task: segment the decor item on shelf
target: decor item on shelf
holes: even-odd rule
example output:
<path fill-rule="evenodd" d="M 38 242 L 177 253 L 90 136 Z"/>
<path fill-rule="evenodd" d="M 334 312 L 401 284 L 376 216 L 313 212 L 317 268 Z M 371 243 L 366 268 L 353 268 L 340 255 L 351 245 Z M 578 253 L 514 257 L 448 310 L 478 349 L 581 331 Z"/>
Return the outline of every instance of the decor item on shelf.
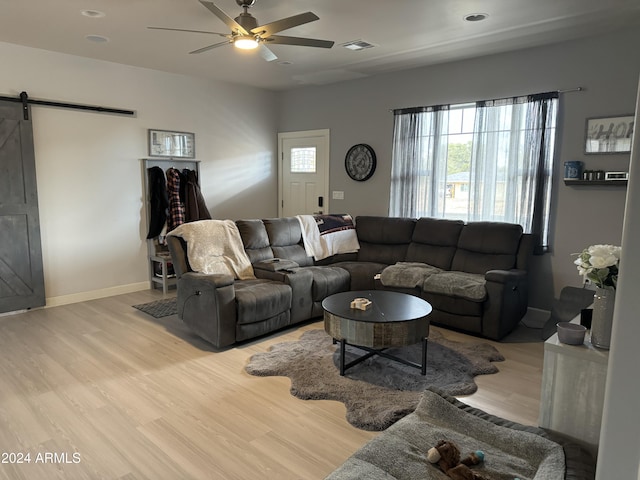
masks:
<path fill-rule="evenodd" d="M 574 262 L 580 275 L 589 280 L 596 286 L 591 328 L 591 343 L 598 348 L 609 349 L 610 343 L 615 299 L 621 250 L 619 246 L 597 244 L 589 247 L 578 254 L 578 258 Z"/>
<path fill-rule="evenodd" d="M 602 288 L 597 288 L 594 297 L 594 305 L 592 317 L 591 334 L 591 343 L 596 347 L 604 349 L 609 349 L 610 345 L 613 319 L 616 289 L 611 290 Z"/>
<path fill-rule="evenodd" d="M 629 153 L 631 150 L 631 139 L 633 135 L 634 121 L 634 116 L 631 114 L 611 117 L 590 118 L 586 120 L 586 133 L 585 154 L 616 153 Z"/>
<path fill-rule="evenodd" d="M 586 327 L 582 325 L 569 322 L 557 322 L 557 328 L 558 338 L 561 343 L 572 345 L 582 345 L 584 342 L 586 330 Z"/>
<path fill-rule="evenodd" d="M 570 179 L 568 180 L 575 179 L 580 179 L 582 175 L 583 162 L 579 161 L 568 161 L 564 163 L 564 180 Z"/>

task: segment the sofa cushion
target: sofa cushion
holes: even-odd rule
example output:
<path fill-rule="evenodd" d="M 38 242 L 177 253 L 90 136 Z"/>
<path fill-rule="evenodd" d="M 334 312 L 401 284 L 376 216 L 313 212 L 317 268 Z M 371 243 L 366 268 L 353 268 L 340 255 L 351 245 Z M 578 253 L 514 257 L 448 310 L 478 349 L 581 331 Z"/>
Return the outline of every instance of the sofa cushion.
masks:
<path fill-rule="evenodd" d="M 429 264 L 446 270 L 450 270 L 452 261 L 457 248 L 459 237 L 465 223 L 460 220 L 453 220 L 429 218 L 424 217 L 417 220 L 410 244 L 407 252 L 406 261 L 411 262 L 419 262 Z"/>
<path fill-rule="evenodd" d="M 490 270 L 507 270 L 515 268 L 517 255 L 523 229 L 520 225 L 495 222 L 470 222 L 463 227 L 458 243 L 458 248 L 453 259 L 451 269 L 465 272 L 483 274 Z"/>
<path fill-rule="evenodd" d="M 237 220 L 236 223 L 241 236 L 245 251 L 252 264 L 273 258 L 273 253 L 270 247 L 269 240 L 266 229 L 262 221 L 258 219 L 249 219 L 247 220 Z"/>
<path fill-rule="evenodd" d="M 437 274 L 428 276 L 424 281 L 422 288 L 424 292 L 441 294 L 464 299 L 475 302 L 481 302 L 485 300 L 487 295 L 485 286 L 486 282 L 483 274 L 473 274 L 465 272 L 453 271 L 448 272 L 444 271 Z"/>
<path fill-rule="evenodd" d="M 312 301 L 319 302 L 331 294 L 348 291 L 350 286 L 350 276 L 348 271 L 339 267 L 329 266 L 312 266 L 310 267 L 303 267 L 302 270 L 307 271 L 311 271 L 313 275 L 312 292 Z"/>
<path fill-rule="evenodd" d="M 380 279 L 383 286 L 397 288 L 410 288 L 421 287 L 427 277 L 442 272 L 439 268 L 424 263 L 410 262 L 398 262 L 394 265 L 388 266 L 382 271 Z"/>
<path fill-rule="evenodd" d="M 294 217 L 288 217 L 284 218 L 272 218 L 263 220 L 274 257 L 288 259 L 296 262 L 301 266 L 308 266 L 313 265 L 313 259 L 307 255 L 302 242 L 302 233 L 299 221 Z"/>
<path fill-rule="evenodd" d="M 287 311 L 291 308 L 292 300 L 292 294 L 291 287 L 283 283 L 269 280 L 256 279 L 256 280 L 239 281 L 235 283 L 235 293 L 237 313 L 237 324 L 248 324 L 263 321 Z"/>
<path fill-rule="evenodd" d="M 456 317 L 465 318 L 473 317 L 481 319 L 483 314 L 483 303 L 437 293 L 423 291 L 420 296 L 431 304 L 435 312 L 437 310 L 452 315 Z M 467 327 L 465 319 L 463 329 L 471 331 L 477 331 Z M 431 321 L 434 322 L 435 315 L 432 315 Z M 477 332 L 482 331 L 478 328 Z M 453 323 L 450 325 L 456 327 Z M 444 322 L 448 324 L 450 322 Z"/>
<path fill-rule="evenodd" d="M 412 236 L 416 221 L 412 219 L 404 218 L 360 216 L 356 218 L 356 230 L 360 247 L 358 254 L 358 261 L 374 262 L 389 265 L 405 259 L 407 250 Z"/>
<path fill-rule="evenodd" d="M 380 274 L 387 265 L 385 264 L 373 262 L 353 261 L 346 261 L 333 264 L 333 266 L 339 267 L 349 272 L 350 278 L 350 286 L 349 290 L 355 291 L 358 290 L 372 290 L 376 288 L 374 277 L 378 274 Z"/>

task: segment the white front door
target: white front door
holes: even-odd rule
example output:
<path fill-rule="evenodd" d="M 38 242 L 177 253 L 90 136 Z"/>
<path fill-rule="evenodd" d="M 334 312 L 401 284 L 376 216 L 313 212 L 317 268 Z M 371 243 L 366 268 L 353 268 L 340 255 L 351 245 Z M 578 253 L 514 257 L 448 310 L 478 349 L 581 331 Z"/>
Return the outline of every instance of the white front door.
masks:
<path fill-rule="evenodd" d="M 309 131 L 278 133 L 279 159 L 279 216 L 284 217 L 305 214 L 320 214 L 329 212 L 328 198 L 329 180 L 329 130 L 315 130 Z"/>

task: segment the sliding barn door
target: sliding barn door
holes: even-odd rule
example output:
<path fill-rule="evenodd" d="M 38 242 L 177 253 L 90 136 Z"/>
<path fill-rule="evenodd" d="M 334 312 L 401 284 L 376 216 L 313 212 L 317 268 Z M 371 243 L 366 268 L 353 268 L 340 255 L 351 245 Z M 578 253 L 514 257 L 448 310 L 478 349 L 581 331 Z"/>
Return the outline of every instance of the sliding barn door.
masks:
<path fill-rule="evenodd" d="M 45 302 L 43 271 L 37 196 L 35 162 L 31 121 L 23 119 L 22 104 L 0 101 L 0 313 L 42 306 Z"/>

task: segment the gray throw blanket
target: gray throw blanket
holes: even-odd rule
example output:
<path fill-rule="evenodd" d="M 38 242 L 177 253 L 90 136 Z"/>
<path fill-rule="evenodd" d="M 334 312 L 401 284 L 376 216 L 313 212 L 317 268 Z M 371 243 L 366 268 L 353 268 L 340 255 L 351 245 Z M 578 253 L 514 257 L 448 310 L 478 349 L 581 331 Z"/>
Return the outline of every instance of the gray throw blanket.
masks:
<path fill-rule="evenodd" d="M 412 262 L 397 262 L 396 264 L 388 266 L 382 271 L 380 279 L 381 283 L 385 286 L 400 288 L 412 288 L 421 287 L 426 279 L 432 275 L 442 272 L 442 270 L 436 267 L 424 263 Z"/>
<path fill-rule="evenodd" d="M 482 450 L 485 455 L 485 462 L 471 468 L 486 477 L 495 480 L 512 480 L 516 478 L 523 480 L 560 480 L 564 478 L 565 468 L 565 458 L 562 446 L 536 434 L 503 426 L 467 412 L 432 391 L 426 390 L 415 412 L 405 417 L 387 429 L 384 433 L 367 443 L 334 472 L 328 476 L 327 480 L 350 480 L 361 479 L 374 480 L 391 479 L 408 480 L 421 479 L 444 480 L 448 478 L 436 464 L 431 464 L 427 459 L 427 451 L 442 439 L 454 442 L 459 448 L 463 457 L 476 450 Z"/>

